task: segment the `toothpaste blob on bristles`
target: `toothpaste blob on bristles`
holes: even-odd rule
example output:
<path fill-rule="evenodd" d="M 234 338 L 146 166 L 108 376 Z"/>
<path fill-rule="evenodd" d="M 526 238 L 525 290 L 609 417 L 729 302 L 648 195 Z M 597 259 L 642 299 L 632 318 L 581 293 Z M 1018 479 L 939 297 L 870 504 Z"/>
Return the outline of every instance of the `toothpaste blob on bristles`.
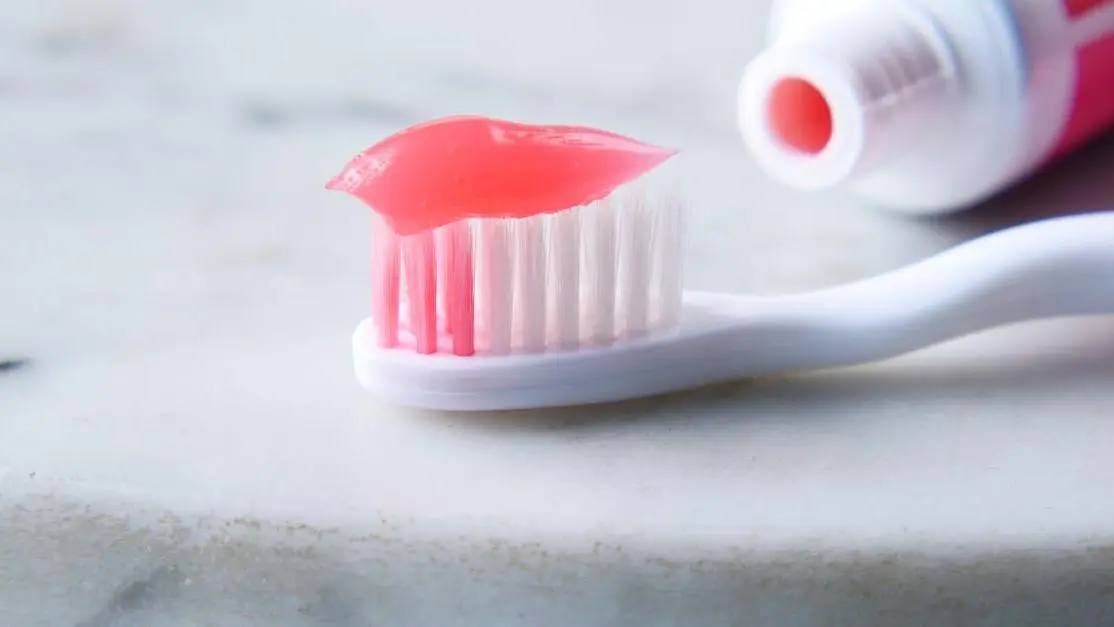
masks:
<path fill-rule="evenodd" d="M 522 218 L 557 212 L 598 201 L 674 156 L 679 151 L 654 146 L 610 132 L 586 127 L 562 125 L 533 125 L 476 116 L 456 116 L 418 124 L 388 137 L 357 155 L 326 185 L 326 189 L 346 192 L 360 199 L 381 216 L 396 234 L 404 236 L 424 232 L 468 218 Z"/>

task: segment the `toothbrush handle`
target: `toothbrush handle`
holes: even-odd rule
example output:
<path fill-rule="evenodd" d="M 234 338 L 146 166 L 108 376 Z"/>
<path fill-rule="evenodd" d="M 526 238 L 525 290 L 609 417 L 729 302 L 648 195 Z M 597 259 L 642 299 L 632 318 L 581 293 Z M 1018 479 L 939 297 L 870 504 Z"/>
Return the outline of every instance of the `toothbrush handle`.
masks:
<path fill-rule="evenodd" d="M 982 330 L 1037 319 L 1114 313 L 1114 211 L 1052 219 L 1012 228 L 973 240 L 903 269 L 863 281 L 802 296 L 788 297 L 771 317 L 784 320 L 782 341 L 794 340 L 801 349 L 793 356 L 798 363 L 784 366 L 824 367 L 860 363 L 893 357 Z"/>

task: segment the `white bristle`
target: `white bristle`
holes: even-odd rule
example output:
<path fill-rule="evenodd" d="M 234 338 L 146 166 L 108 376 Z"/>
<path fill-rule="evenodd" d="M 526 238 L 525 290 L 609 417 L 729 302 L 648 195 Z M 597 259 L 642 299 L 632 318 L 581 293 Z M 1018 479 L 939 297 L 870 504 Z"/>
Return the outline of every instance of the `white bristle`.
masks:
<path fill-rule="evenodd" d="M 682 304 L 683 285 L 682 280 L 683 265 L 684 219 L 684 207 L 678 199 L 667 198 L 660 201 L 664 204 L 655 214 L 656 223 L 655 251 L 658 297 L 658 310 L 655 323 L 659 328 L 669 328 L 679 323 Z"/>
<path fill-rule="evenodd" d="M 584 305 L 581 310 L 586 329 L 583 339 L 594 345 L 608 345 L 614 340 L 616 329 L 616 285 L 618 263 L 617 250 L 617 217 L 614 203 L 609 199 L 604 199 L 588 208 L 582 221 L 585 226 L 583 253 L 584 270 L 582 296 Z"/>
<path fill-rule="evenodd" d="M 682 294 L 683 204 L 672 198 L 652 198 L 627 193 L 562 212 L 521 219 L 477 219 L 455 223 L 426 234 L 400 238 L 375 228 L 377 278 L 375 320 L 392 321 L 379 296 L 399 287 L 385 280 L 393 263 L 398 265 L 401 247 L 403 290 L 397 313 L 404 315 L 399 345 L 421 351 L 417 337 L 429 328 L 431 308 L 436 310 L 437 341 L 431 342 L 426 332 L 425 349 L 470 354 L 487 355 L 552 352 L 607 345 L 674 327 L 679 322 Z M 471 320 L 472 335 L 458 333 L 457 320 Z"/>
<path fill-rule="evenodd" d="M 546 347 L 547 316 L 546 289 L 546 266 L 548 261 L 545 237 L 545 215 L 515 221 L 516 287 L 514 291 L 514 327 L 517 331 L 519 345 L 524 352 L 530 353 L 543 352 Z"/>
<path fill-rule="evenodd" d="M 655 236 L 654 221 L 655 217 L 642 197 L 631 197 L 629 204 L 621 214 L 618 243 L 618 301 L 621 305 L 623 318 L 623 336 L 636 337 L 646 334 L 649 330 L 651 299 L 651 283 L 655 262 L 653 255 Z"/>
<path fill-rule="evenodd" d="M 486 343 L 486 353 L 497 355 L 510 354 L 512 345 L 514 255 L 517 251 L 513 241 L 512 220 L 478 220 L 479 249 L 476 258 L 479 300 L 478 316 Z"/>
<path fill-rule="evenodd" d="M 549 216 L 549 265 L 551 278 L 548 290 L 550 297 L 549 318 L 552 322 L 551 345 L 559 349 L 574 348 L 579 345 L 580 303 L 580 288 L 581 210 L 579 208 Z"/>

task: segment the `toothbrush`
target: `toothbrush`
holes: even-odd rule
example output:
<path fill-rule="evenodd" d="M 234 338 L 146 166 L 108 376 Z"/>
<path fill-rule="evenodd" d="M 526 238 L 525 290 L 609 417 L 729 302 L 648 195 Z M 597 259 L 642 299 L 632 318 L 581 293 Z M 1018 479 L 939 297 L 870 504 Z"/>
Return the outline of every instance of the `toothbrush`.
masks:
<path fill-rule="evenodd" d="M 651 396 L 764 374 L 841 367 L 884 360 L 990 328 L 1039 319 L 1114 313 L 1114 236 L 1114 212 L 1050 219 L 987 235 L 898 270 L 850 284 L 798 295 L 763 297 L 683 291 L 681 283 L 683 204 L 670 198 L 651 199 L 619 189 L 574 208 L 508 217 L 481 217 L 477 211 L 413 233 L 400 234 L 385 211 L 373 220 L 377 293 L 372 317 L 360 324 L 352 338 L 357 381 L 369 392 L 395 404 L 450 411 L 506 410 L 588 404 Z M 373 149 L 362 154 L 328 185 L 364 197 L 354 182 L 368 182 L 366 160 L 378 153 Z M 633 144 L 611 156 L 616 163 Z M 459 350 L 463 335 L 470 351 Z"/>

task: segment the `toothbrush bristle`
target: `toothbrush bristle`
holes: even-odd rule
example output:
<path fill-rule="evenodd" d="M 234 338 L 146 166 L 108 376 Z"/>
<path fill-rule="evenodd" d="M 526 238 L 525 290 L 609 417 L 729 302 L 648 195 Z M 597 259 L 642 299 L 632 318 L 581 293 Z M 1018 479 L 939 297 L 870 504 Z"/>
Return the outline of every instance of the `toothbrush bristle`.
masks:
<path fill-rule="evenodd" d="M 590 204 L 557 213 L 518 219 L 475 219 L 460 221 L 417 235 L 396 236 L 379 217 L 373 222 L 373 313 L 379 347 L 407 349 L 423 354 L 444 353 L 458 356 L 532 354 L 572 350 L 587 346 L 604 346 L 671 328 L 680 321 L 683 205 L 675 199 L 621 193 Z"/>
<path fill-rule="evenodd" d="M 453 354 L 459 356 L 472 356 L 475 351 L 475 306 L 473 258 L 474 260 L 472 229 L 465 223 L 456 223 L 441 229 L 447 233 L 442 258 L 446 260 L 446 293 L 443 308 L 445 315 L 445 331 L 451 335 Z"/>
<path fill-rule="evenodd" d="M 373 229 L 371 270 L 372 274 L 372 316 L 378 332 L 377 342 L 381 347 L 390 348 L 398 346 L 400 338 L 399 322 L 401 303 L 401 276 L 402 268 L 400 256 L 399 238 L 383 225 L 377 222 Z"/>

